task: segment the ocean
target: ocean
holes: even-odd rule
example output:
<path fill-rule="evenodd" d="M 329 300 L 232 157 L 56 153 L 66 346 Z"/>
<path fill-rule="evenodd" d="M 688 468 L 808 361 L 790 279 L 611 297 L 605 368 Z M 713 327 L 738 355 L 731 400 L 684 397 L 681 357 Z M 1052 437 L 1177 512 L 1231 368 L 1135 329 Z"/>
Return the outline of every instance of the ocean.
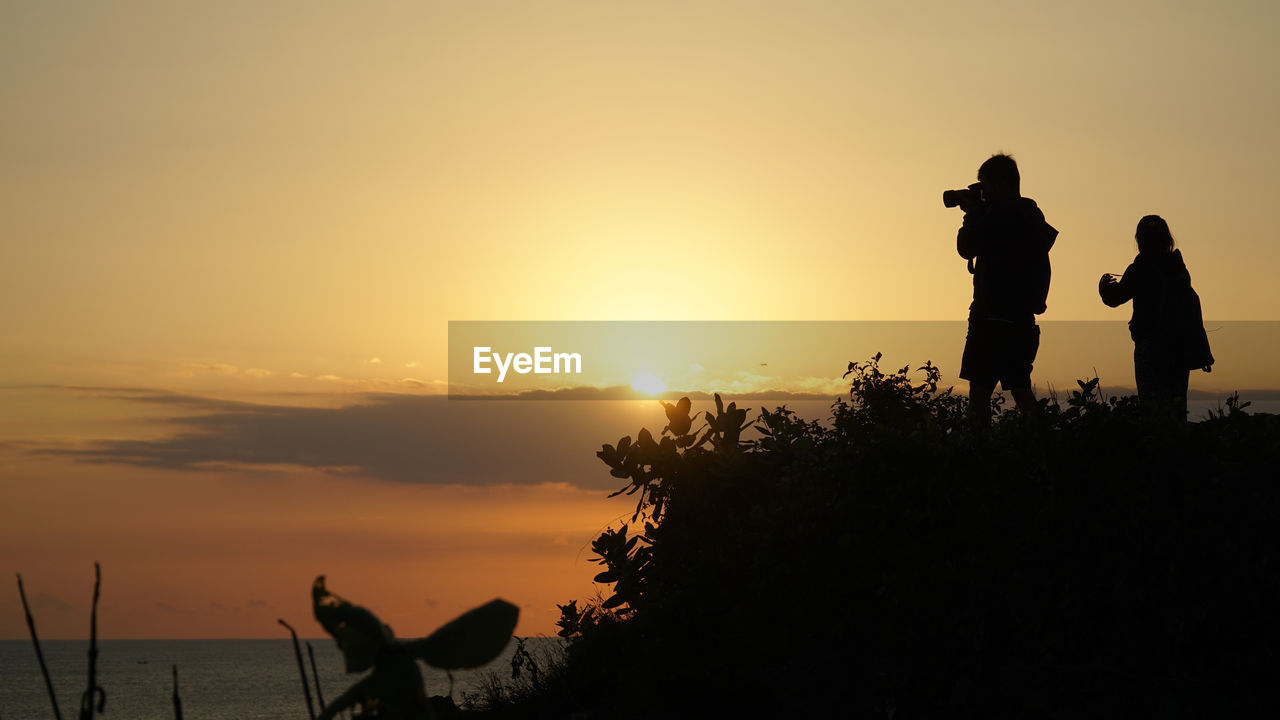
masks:
<path fill-rule="evenodd" d="M 173 720 L 172 666 L 177 664 L 183 713 L 186 720 L 308 719 L 308 714 L 291 639 L 248 640 L 99 640 L 98 684 L 106 690 L 105 717 L 135 720 Z M 42 720 L 54 717 L 33 647 L 28 640 L 0 640 L 0 720 Z M 87 683 L 87 640 L 41 640 L 41 647 L 54 684 L 62 717 L 66 720 L 77 718 L 80 697 Z M 342 658 L 332 638 L 310 640 L 325 700 L 333 700 L 361 677 L 344 673 Z M 510 678 L 510 659 L 516 647 L 513 641 L 503 655 L 484 668 L 455 672 L 452 696 L 460 704 L 465 693 L 477 691 L 479 681 L 491 673 Z M 446 673 L 420 664 L 428 695 L 449 695 L 450 682 Z M 525 647 L 537 658 L 556 651 L 560 642 L 558 638 L 530 638 Z M 302 644 L 304 661 L 308 652 Z"/>

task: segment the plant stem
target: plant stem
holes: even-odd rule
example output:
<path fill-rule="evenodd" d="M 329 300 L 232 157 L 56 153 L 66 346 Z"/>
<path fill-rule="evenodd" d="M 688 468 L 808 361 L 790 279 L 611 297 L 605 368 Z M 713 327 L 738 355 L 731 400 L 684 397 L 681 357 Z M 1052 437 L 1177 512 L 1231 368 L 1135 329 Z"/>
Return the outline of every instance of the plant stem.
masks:
<path fill-rule="evenodd" d="M 99 598 L 101 576 L 99 564 L 95 562 L 95 581 L 91 617 L 91 630 L 88 671 L 88 687 L 82 696 L 79 716 L 80 720 L 91 720 L 94 714 L 94 703 L 95 697 L 99 700 L 97 707 L 98 712 L 102 712 L 105 704 L 105 692 L 96 684 L 96 663 L 98 655 L 98 650 L 96 640 L 96 615 Z"/>
<path fill-rule="evenodd" d="M 301 679 L 310 719 L 315 720 L 316 717 L 301 651 L 296 632 L 291 626 L 282 619 L 277 621 L 289 630 L 291 634 L 296 658 L 300 673 Z"/>
<path fill-rule="evenodd" d="M 183 715 L 181 702 L 179 694 L 178 671 L 176 664 L 172 665 L 173 679 L 173 694 L 172 698 L 173 702 L 175 716 L 175 720 L 183 720 Z"/>
<path fill-rule="evenodd" d="M 312 671 L 313 679 L 315 685 L 317 700 L 321 711 L 323 711 L 326 704 L 324 700 L 318 675 L 313 649 L 311 644 L 308 640 L 306 643 Z"/>
<path fill-rule="evenodd" d="M 57 702 L 56 696 L 46 664 L 44 660 L 35 627 L 34 620 L 30 612 L 23 585 L 21 575 L 17 574 L 18 587 L 27 623 L 40 667 L 53 708 L 56 720 L 62 720 Z"/>

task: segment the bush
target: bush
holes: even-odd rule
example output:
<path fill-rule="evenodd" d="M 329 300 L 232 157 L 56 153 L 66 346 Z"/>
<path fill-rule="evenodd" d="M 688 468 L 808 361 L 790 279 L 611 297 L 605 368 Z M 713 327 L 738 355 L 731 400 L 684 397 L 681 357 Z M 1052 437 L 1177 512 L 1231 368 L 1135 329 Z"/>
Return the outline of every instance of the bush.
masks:
<path fill-rule="evenodd" d="M 806 422 L 784 407 L 759 412 L 754 439 L 744 439 L 747 411 L 716 398 L 716 412 L 695 416 L 688 400 L 663 405 L 668 423 L 657 439 L 646 429 L 596 453 L 638 500 L 632 522 L 601 534 L 592 547 L 612 594 L 594 603 L 562 605 L 561 635 L 570 641 L 566 663 L 540 712 L 614 717 L 697 716 L 738 711 L 867 717 L 1087 714 L 1093 717 L 1250 712 L 1265 702 L 1276 657 L 1277 558 L 1280 536 L 1272 520 L 1280 506 L 1274 468 L 1280 465 L 1280 425 L 1274 416 L 1245 414 L 1237 400 L 1202 423 L 1178 423 L 1127 398 L 1101 398 L 1094 378 L 1059 402 L 1047 397 L 1035 421 L 1004 411 L 986 434 L 965 431 L 966 399 L 938 387 L 939 371 L 926 363 L 917 382 L 907 368 L 885 373 L 876 358 L 849 366 L 850 396 L 834 403 L 830 423 Z"/>

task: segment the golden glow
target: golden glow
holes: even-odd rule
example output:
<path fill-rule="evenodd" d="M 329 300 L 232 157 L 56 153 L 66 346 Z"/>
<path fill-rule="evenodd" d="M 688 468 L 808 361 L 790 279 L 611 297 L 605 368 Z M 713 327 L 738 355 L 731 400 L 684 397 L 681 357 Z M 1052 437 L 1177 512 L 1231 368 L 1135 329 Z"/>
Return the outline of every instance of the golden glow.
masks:
<path fill-rule="evenodd" d="M 659 378 L 649 373 L 643 373 L 636 376 L 631 383 L 631 387 L 637 391 L 650 395 L 657 395 L 668 390 L 666 383 Z"/>
<path fill-rule="evenodd" d="M 565 507 L 546 486 L 511 504 L 500 491 L 392 486 L 336 473 L 167 469 L 162 476 L 117 463 L 86 464 L 25 451 L 40 444 L 168 438 L 185 406 L 156 403 L 111 416 L 41 386 L 139 389 L 334 408 L 360 393 L 441 394 L 448 376 L 449 320 L 963 320 L 972 282 L 953 246 L 960 213 L 942 208 L 940 192 L 972 183 L 978 163 L 997 150 L 1013 153 L 1022 167 L 1022 187 L 1059 230 L 1047 320 L 1127 320 L 1096 297 L 1098 275 L 1122 270 L 1134 256 L 1133 226 L 1146 213 L 1167 217 L 1210 319 L 1280 319 L 1280 247 L 1273 228 L 1276 186 L 1280 3 L 1245 3 L 1225 13 L 1217 3 L 1014 3 L 995 13 L 964 3 L 817 2 L 604 3 L 594 0 L 465 2 L 75 3 L 4 3 L 0 19 L 0 309 L 0 347 L 0 448 L 0 578 L 17 572 L 67 605 L 82 597 L 93 560 L 103 560 L 110 636 L 278 635 L 277 613 L 306 618 L 306 587 L 322 571 L 352 599 L 395 603 L 407 635 L 496 594 L 527 593 L 520 634 L 554 633 L 554 601 L 588 596 L 591 568 L 579 548 L 623 507 L 577 496 Z M 618 347 L 620 376 L 584 381 L 657 393 L 666 385 L 728 391 L 772 387 L 787 370 L 775 356 L 732 358 L 741 365 L 692 369 L 672 336 L 669 363 Z M 83 637 L 84 607 L 58 611 L 54 602 L 38 619 L 51 636 Z M 553 422 L 536 429 L 587 448 L 656 420 L 648 414 L 619 428 L 568 435 Z M 1131 365 L 1123 336 L 1064 374 Z M 1274 351 L 1221 357 L 1209 385 L 1245 366 L 1272 373 Z M 10 591 L 0 594 L 0 638 L 26 637 Z M 818 374 L 860 357 L 815 355 L 811 393 L 834 392 Z M 253 623 L 212 615 L 210 602 L 262 609 Z M 902 363 L 925 360 L 905 340 L 874 348 Z M 361 514 L 388 536 L 362 535 L 344 522 Z M 1044 336 L 1045 367 L 1065 336 Z M 544 519 L 504 538 L 502 525 Z M 587 451 L 582 478 L 601 471 Z"/>

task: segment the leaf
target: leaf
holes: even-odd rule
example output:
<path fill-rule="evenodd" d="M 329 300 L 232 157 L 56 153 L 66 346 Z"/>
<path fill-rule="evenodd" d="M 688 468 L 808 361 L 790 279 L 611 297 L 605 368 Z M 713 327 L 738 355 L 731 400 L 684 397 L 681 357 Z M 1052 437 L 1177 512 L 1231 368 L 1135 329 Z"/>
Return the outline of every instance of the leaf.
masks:
<path fill-rule="evenodd" d="M 405 643 L 411 653 L 433 667 L 449 670 L 481 667 L 501 654 L 509 642 L 519 617 L 519 608 L 513 604 L 500 599 L 496 599 L 467 612 L 440 628 L 426 638 Z"/>
<path fill-rule="evenodd" d="M 714 433 L 714 427 L 709 427 L 703 434 L 697 442 L 694 447 L 698 447 L 706 443 L 713 437 Z"/>
<path fill-rule="evenodd" d="M 676 436 L 688 434 L 692 421 L 689 415 L 691 405 L 687 397 L 675 405 L 664 402 L 659 402 L 663 407 L 669 423 L 666 429 Z"/>
<path fill-rule="evenodd" d="M 617 466 L 617 454 L 613 447 L 606 444 L 602 446 L 602 450 L 596 452 L 596 456 L 606 463 L 612 466 Z"/>
<path fill-rule="evenodd" d="M 653 439 L 651 433 L 646 429 L 641 429 L 638 435 L 637 446 L 637 451 L 646 453 L 653 452 L 656 448 L 656 444 Z"/>

